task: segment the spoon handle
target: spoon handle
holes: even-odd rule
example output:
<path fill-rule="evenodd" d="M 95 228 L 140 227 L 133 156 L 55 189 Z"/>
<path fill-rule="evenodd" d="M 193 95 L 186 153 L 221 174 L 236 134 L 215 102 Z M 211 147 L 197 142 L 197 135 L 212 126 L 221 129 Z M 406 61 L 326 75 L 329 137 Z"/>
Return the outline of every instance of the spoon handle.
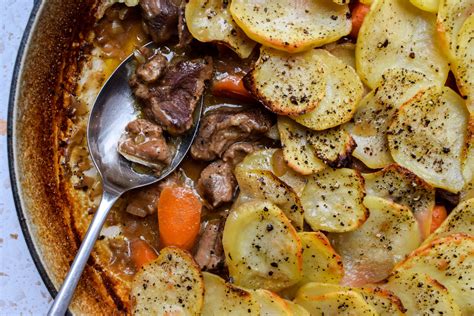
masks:
<path fill-rule="evenodd" d="M 111 193 L 104 190 L 100 204 L 96 212 L 79 249 L 67 275 L 47 315 L 50 316 L 61 316 L 65 315 L 84 268 L 109 212 L 115 201 L 119 198 L 120 194 L 116 193 Z"/>

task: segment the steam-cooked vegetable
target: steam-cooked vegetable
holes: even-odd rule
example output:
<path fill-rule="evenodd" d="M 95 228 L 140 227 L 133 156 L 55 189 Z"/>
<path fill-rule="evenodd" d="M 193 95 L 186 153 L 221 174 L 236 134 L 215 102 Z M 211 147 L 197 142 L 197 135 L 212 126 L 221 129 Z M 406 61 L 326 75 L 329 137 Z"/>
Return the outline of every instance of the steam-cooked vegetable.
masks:
<path fill-rule="evenodd" d="M 463 315 L 472 315 L 474 312 L 474 302 L 471 297 L 474 297 L 474 237 L 463 234 L 456 234 L 443 238 L 437 239 L 422 247 L 414 252 L 404 261 L 397 266 L 396 270 L 400 272 L 406 271 L 418 273 L 425 273 L 446 287 L 449 292 L 456 303 L 461 309 Z M 401 295 L 400 297 L 405 306 L 405 301 Z M 392 290 L 398 295 L 398 291 Z"/>
<path fill-rule="evenodd" d="M 401 205 L 407 206 L 413 213 L 419 224 L 423 236 L 426 237 L 430 233 L 432 210 L 435 204 L 435 192 L 434 188 L 408 170 L 396 164 L 392 164 L 377 172 L 367 174 L 363 174 L 365 181 L 365 186 L 367 195 L 378 196 L 394 202 Z"/>
<path fill-rule="evenodd" d="M 283 155 L 285 160 L 289 167 L 303 175 L 309 175 L 324 169 L 326 166 L 323 161 L 317 157 L 315 151 L 309 143 L 309 139 L 311 131 L 299 125 L 287 117 L 278 117 L 278 128 L 283 149 Z"/>
<path fill-rule="evenodd" d="M 438 11 L 440 0 L 410 0 L 411 3 L 415 6 L 422 10 L 427 11 L 433 13 L 437 13 Z"/>
<path fill-rule="evenodd" d="M 243 289 L 226 282 L 218 276 L 207 272 L 203 272 L 203 276 L 205 289 L 204 302 L 202 313 L 203 316 L 232 315 L 238 316 L 243 315 L 260 315 L 260 307 L 254 297 L 252 292 Z"/>
<path fill-rule="evenodd" d="M 333 232 L 343 232 L 355 230 L 358 227 L 366 220 L 368 213 L 362 202 L 365 194 L 363 178 L 357 171 L 350 169 L 334 169 L 328 168 L 310 177 L 301 197 L 306 222 L 310 225 L 313 230 L 321 230 Z"/>
<path fill-rule="evenodd" d="M 252 201 L 240 205 L 231 211 L 226 221 L 223 236 L 223 246 L 230 275 L 236 284 L 253 289 L 262 288 L 277 291 L 297 283 L 301 279 L 302 269 L 302 253 L 301 242 L 294 228 L 281 210 L 270 202 Z"/>
<path fill-rule="evenodd" d="M 316 108 L 325 94 L 326 90 L 326 83 L 322 63 L 313 49 L 307 52 L 295 54 L 290 54 L 262 46 L 260 50 L 260 56 L 253 69 L 244 78 L 244 82 L 247 89 L 269 109 L 277 114 L 286 115 L 298 115 L 306 113 Z"/>
<path fill-rule="evenodd" d="M 388 146 L 386 132 L 392 120 L 393 115 L 401 105 L 412 98 L 418 93 L 433 84 L 421 73 L 403 69 L 388 70 L 381 81 L 374 90 L 363 98 L 359 105 L 351 123 L 347 124 L 346 127 L 355 141 L 357 145 L 352 155 L 359 159 L 370 168 L 382 168 L 393 162 Z"/>
<path fill-rule="evenodd" d="M 324 77 L 325 83 L 325 94 L 317 107 L 305 114 L 294 117 L 295 121 L 309 128 L 316 130 L 323 130 L 340 125 L 349 121 L 355 113 L 356 107 L 362 97 L 364 90 L 361 80 L 351 65 L 350 60 L 348 65 L 345 60 L 341 60 L 325 50 L 321 49 L 313 50 L 313 53 L 321 62 L 325 73 L 320 77 Z M 337 45 L 332 52 L 342 54 L 342 50 L 336 47 L 344 47 L 349 44 Z M 354 51 L 346 49 L 344 50 L 350 54 L 354 55 Z"/>
<path fill-rule="evenodd" d="M 280 297 L 276 294 L 264 289 L 258 289 L 254 291 L 254 296 L 256 300 L 260 306 L 260 315 L 262 316 L 283 315 L 291 316 L 293 315 L 288 305 L 285 300 Z"/>
<path fill-rule="evenodd" d="M 193 315 L 200 315 L 204 299 L 204 283 L 199 268 L 191 256 L 186 252 L 177 248 L 172 247 L 162 248 L 157 259 L 145 265 L 135 276 L 132 283 L 131 297 L 132 299 L 132 311 L 134 315 L 168 315 L 172 314 Z"/>
<path fill-rule="evenodd" d="M 235 0 L 231 2 L 230 11 L 235 21 L 249 37 L 263 45 L 290 52 L 298 52 L 335 41 L 349 33 L 351 29 L 351 23 L 348 6 L 335 4 L 329 0 L 305 0 L 301 1 L 281 0 L 277 1 L 265 0 Z"/>
<path fill-rule="evenodd" d="M 400 271 L 390 277 L 384 287 L 395 293 L 401 300 L 404 306 L 407 310 L 407 315 L 450 315 L 457 316 L 461 315 L 459 308 L 454 301 L 452 295 L 441 285 L 435 280 L 422 273 L 416 274 L 405 271 Z"/>
<path fill-rule="evenodd" d="M 438 85 L 444 85 L 450 68 L 437 41 L 436 32 L 436 16 L 415 7 L 408 0 L 375 0 L 360 30 L 357 42 L 356 53 L 357 70 L 362 79 L 369 87 L 374 88 L 388 69 L 403 68 L 421 72 Z"/>
<path fill-rule="evenodd" d="M 388 140 L 390 151 L 395 161 L 402 166 L 408 169 L 435 187 L 442 188 L 451 192 L 459 192 L 465 184 L 462 173 L 462 160 L 467 138 L 467 127 L 469 115 L 463 99 L 448 87 L 439 88 L 433 87 L 418 95 L 402 106 L 396 115 L 388 131 Z"/>
<path fill-rule="evenodd" d="M 474 35 L 474 15 L 471 15 L 465 22 L 461 28 L 457 37 L 456 52 L 456 58 L 453 62 L 453 72 L 456 78 L 457 84 L 461 94 L 468 97 L 468 106 L 471 113 L 474 113 Z M 472 9 L 474 12 L 474 1 L 472 1 Z"/>
<path fill-rule="evenodd" d="M 233 50 L 242 58 L 247 58 L 252 52 L 256 43 L 247 37 L 244 32 L 240 29 L 234 21 L 230 13 L 228 8 L 230 1 L 216 0 L 209 0 L 204 2 L 199 0 L 189 0 L 186 6 L 185 11 L 186 24 L 193 37 L 202 42 L 217 42 L 225 44 Z"/>
<path fill-rule="evenodd" d="M 268 200 L 280 208 L 291 221 L 297 230 L 302 230 L 304 218 L 302 205 L 299 198 L 292 188 L 273 174 L 272 172 L 264 170 L 252 170 L 254 171 L 242 170 L 238 166 L 235 173 L 241 193 L 239 199 L 236 203 L 252 199 Z"/>
<path fill-rule="evenodd" d="M 394 266 L 403 259 L 421 243 L 421 235 L 416 220 L 408 208 L 378 197 L 368 196 L 364 199 L 364 204 L 369 210 L 370 215 L 365 223 L 358 229 L 352 232 L 340 234 L 330 234 L 330 239 L 337 253 L 341 255 L 345 271 L 344 283 L 355 286 L 359 286 L 372 282 L 380 281 L 387 277 Z"/>

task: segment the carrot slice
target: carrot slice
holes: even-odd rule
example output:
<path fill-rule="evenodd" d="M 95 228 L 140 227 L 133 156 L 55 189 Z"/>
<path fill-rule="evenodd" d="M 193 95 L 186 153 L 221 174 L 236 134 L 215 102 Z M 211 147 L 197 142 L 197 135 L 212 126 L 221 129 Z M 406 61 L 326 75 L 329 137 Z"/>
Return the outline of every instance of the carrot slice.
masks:
<path fill-rule="evenodd" d="M 369 6 L 359 2 L 357 2 L 353 8 L 351 12 L 352 18 L 352 29 L 350 35 L 355 38 L 357 38 L 360 29 L 365 17 L 371 8 Z"/>
<path fill-rule="evenodd" d="M 216 96 L 226 97 L 247 100 L 253 100 L 253 96 L 250 93 L 245 87 L 242 80 L 243 76 L 237 75 L 229 75 L 224 78 L 220 80 L 214 82 L 212 86 L 212 94 Z"/>
<path fill-rule="evenodd" d="M 199 199 L 190 189 L 183 187 L 167 187 L 162 190 L 158 203 L 158 219 L 160 238 L 163 246 L 176 246 L 180 248 L 189 250 L 193 247 L 200 228 L 200 221 L 202 205 Z"/>
<path fill-rule="evenodd" d="M 131 258 L 137 269 L 138 270 L 143 266 L 157 258 L 157 254 L 155 250 L 145 241 L 141 239 L 134 239 L 130 244 Z"/>
<path fill-rule="evenodd" d="M 447 212 L 446 208 L 442 205 L 436 205 L 433 209 L 432 216 L 432 220 L 430 229 L 430 233 L 433 233 L 443 222 L 446 218 L 447 216 Z"/>

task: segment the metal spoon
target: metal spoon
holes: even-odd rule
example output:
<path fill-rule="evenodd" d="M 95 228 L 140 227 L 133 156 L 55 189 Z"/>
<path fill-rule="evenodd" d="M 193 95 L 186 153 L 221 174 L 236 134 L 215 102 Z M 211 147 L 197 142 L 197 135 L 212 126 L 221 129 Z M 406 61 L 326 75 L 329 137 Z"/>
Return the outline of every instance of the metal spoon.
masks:
<path fill-rule="evenodd" d="M 92 159 L 102 178 L 103 194 L 102 199 L 67 275 L 47 315 L 61 316 L 65 314 L 69 305 L 84 268 L 109 212 L 115 201 L 125 192 L 157 182 L 163 179 L 176 169 L 187 153 L 196 135 L 202 110 L 202 98 L 196 107 L 194 114 L 194 124 L 191 130 L 182 136 L 171 164 L 165 168 L 159 176 L 148 174 L 138 173 L 133 170 L 130 162 L 123 158 L 117 151 L 118 141 L 128 123 L 136 118 L 137 114 L 134 105 L 134 101 L 128 80 L 133 70 L 132 55 L 130 55 L 114 72 L 102 88 L 94 104 L 90 114 L 88 125 L 87 138 L 89 149 Z"/>

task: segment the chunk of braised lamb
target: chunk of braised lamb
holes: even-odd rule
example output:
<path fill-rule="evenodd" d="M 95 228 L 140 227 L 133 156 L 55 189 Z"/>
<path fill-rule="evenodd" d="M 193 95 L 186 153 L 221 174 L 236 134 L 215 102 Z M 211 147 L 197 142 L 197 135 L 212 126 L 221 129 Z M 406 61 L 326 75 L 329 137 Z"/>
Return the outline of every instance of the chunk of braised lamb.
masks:
<path fill-rule="evenodd" d="M 258 144 L 254 143 L 242 142 L 238 142 L 240 143 L 235 143 L 230 146 L 224 153 L 222 157 L 222 160 L 229 163 L 233 166 L 235 166 L 242 161 L 245 157 L 247 155 L 254 152 L 255 151 L 260 147 Z"/>
<path fill-rule="evenodd" d="M 136 74 L 139 79 L 145 83 L 151 83 L 155 82 L 162 76 L 165 69 L 168 63 L 166 58 L 162 54 L 157 53 L 147 58 L 146 62 L 138 65 L 136 70 Z M 146 57 L 147 54 L 151 54 L 147 51 L 140 52 Z"/>
<path fill-rule="evenodd" d="M 221 160 L 217 160 L 203 169 L 198 180 L 197 189 L 199 193 L 211 206 L 216 207 L 224 203 L 232 201 L 237 186 L 237 182 L 233 173 L 233 166 L 229 163 Z"/>
<path fill-rule="evenodd" d="M 179 41 L 178 46 L 181 47 L 185 47 L 190 44 L 193 39 L 193 38 L 187 27 L 185 16 L 185 11 L 186 1 L 182 1 L 179 12 L 178 23 L 178 37 Z"/>
<path fill-rule="evenodd" d="M 224 225 L 224 219 L 216 219 L 208 222 L 204 229 L 199 241 L 198 246 L 196 253 L 194 257 L 196 261 L 202 270 L 213 270 L 217 268 L 224 263 L 224 255 L 222 243 L 222 236 Z"/>
<path fill-rule="evenodd" d="M 144 25 L 146 30 L 150 35 L 153 41 L 157 43 L 161 43 L 166 41 L 177 34 L 178 27 L 179 11 L 183 0 L 141 0 L 139 1 L 142 11 L 142 16 L 145 23 Z"/>
<path fill-rule="evenodd" d="M 167 144 L 161 127 L 144 119 L 137 119 L 130 122 L 126 127 L 126 132 L 124 133 L 119 141 L 118 148 L 119 153 L 129 160 L 135 162 L 154 168 L 159 168 L 170 163 L 172 156 L 172 151 Z"/>
<path fill-rule="evenodd" d="M 194 159 L 210 161 L 221 157 L 228 148 L 235 143 L 243 141 L 252 141 L 260 138 L 269 130 L 272 125 L 271 115 L 258 108 L 250 109 L 226 109 L 222 108 L 211 112 L 202 119 L 198 134 L 191 148 L 191 154 Z"/>

